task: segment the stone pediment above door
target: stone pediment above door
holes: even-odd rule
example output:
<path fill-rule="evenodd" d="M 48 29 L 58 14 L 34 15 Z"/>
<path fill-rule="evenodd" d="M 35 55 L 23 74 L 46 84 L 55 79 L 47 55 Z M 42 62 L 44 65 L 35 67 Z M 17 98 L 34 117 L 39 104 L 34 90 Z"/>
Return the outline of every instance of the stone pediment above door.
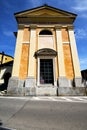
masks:
<path fill-rule="evenodd" d="M 40 50 L 36 51 L 34 55 L 36 58 L 40 56 L 55 56 L 53 57 L 57 56 L 57 52 L 55 50 L 47 48 L 42 48 L 44 49 L 38 49 Z"/>

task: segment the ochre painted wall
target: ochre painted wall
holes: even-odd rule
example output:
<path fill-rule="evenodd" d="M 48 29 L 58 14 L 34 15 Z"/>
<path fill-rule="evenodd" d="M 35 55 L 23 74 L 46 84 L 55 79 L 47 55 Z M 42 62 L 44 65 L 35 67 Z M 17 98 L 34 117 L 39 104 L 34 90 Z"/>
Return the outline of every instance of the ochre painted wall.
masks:
<path fill-rule="evenodd" d="M 29 37 L 29 30 L 28 28 L 24 28 L 23 42 L 22 47 L 21 58 L 20 63 L 19 78 L 21 79 L 25 79 L 28 75 L 28 70 L 29 54 L 30 44 L 25 42 L 28 42 L 30 38 Z M 74 78 L 74 74 L 72 60 L 71 52 L 70 48 L 69 39 L 68 32 L 66 28 L 63 28 L 61 29 L 62 33 L 62 42 L 66 42 L 67 43 L 63 43 L 64 59 L 65 68 L 66 76 L 68 79 L 72 79 Z M 56 78 L 58 78 L 58 62 L 56 57 Z M 39 49 L 38 47 L 38 43 L 37 45 L 38 41 L 38 37 L 36 40 L 36 49 L 34 50 L 38 50 Z M 37 38 L 40 30 L 38 29 L 37 29 L 36 34 Z M 36 70 L 37 72 L 36 67 L 36 60 L 35 63 L 35 79 L 36 77 Z M 56 36 L 54 32 L 53 35 L 55 38 L 56 39 Z M 57 46 L 56 48 L 56 44 L 54 47 L 54 50 L 56 50 Z M 55 44 L 56 42 L 56 40 L 54 40 Z"/>
<path fill-rule="evenodd" d="M 69 79 L 73 79 L 74 77 L 74 73 L 72 59 L 70 47 L 70 44 L 63 44 L 64 55 L 64 59 L 65 67 L 66 77 Z"/>
<path fill-rule="evenodd" d="M 30 37 L 29 32 L 29 28 L 25 27 L 24 29 L 23 38 L 23 42 L 29 42 Z"/>
<path fill-rule="evenodd" d="M 29 37 L 30 31 L 28 27 L 25 27 L 23 31 L 23 40 L 21 54 L 20 64 L 19 75 L 20 80 L 21 79 L 25 79 L 28 75 L 28 70 L 29 58 L 29 54 L 30 42 L 29 44 L 30 35 Z"/>
<path fill-rule="evenodd" d="M 25 79 L 27 77 L 28 73 L 28 63 L 29 65 L 28 61 L 29 57 L 28 59 L 29 55 L 29 45 L 31 44 L 25 44 L 27 43 L 23 44 L 22 43 L 22 48 L 21 57 L 20 64 L 19 77 L 21 79 Z"/>
<path fill-rule="evenodd" d="M 62 33 L 62 40 L 63 44 L 64 58 L 65 69 L 66 77 L 69 79 L 73 79 L 74 77 L 74 72 L 73 65 L 71 52 L 69 40 L 69 36 L 67 28 L 63 28 L 61 29 Z"/>
<path fill-rule="evenodd" d="M 61 29 L 62 33 L 62 42 L 69 42 L 69 38 L 67 28 L 63 28 Z"/>

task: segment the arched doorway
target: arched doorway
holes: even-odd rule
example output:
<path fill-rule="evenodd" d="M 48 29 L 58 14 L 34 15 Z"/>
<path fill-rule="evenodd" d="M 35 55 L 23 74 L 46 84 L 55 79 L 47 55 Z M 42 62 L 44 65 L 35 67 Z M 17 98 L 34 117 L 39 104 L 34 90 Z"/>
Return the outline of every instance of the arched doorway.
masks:
<path fill-rule="evenodd" d="M 44 49 L 41 49 L 36 52 L 35 51 L 35 56 L 37 59 L 37 85 L 40 86 L 38 85 L 43 85 L 48 84 L 46 85 L 50 84 L 49 85 L 51 84 L 52 85 L 56 84 L 54 83 L 55 79 L 55 67 L 56 69 L 55 64 L 55 58 L 57 54 L 57 52 L 55 50 L 47 48 L 42 48 Z"/>

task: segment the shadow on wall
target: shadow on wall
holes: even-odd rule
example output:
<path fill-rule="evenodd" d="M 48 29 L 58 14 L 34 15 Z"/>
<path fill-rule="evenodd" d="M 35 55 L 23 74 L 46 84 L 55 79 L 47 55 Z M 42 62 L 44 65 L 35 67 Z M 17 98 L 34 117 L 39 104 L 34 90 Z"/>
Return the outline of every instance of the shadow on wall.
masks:
<path fill-rule="evenodd" d="M 5 73 L 3 77 L 4 81 L 4 83 L 0 85 L 0 91 L 8 90 L 7 89 L 8 83 L 10 76 L 11 78 L 11 73 L 7 72 L 9 73 Z"/>

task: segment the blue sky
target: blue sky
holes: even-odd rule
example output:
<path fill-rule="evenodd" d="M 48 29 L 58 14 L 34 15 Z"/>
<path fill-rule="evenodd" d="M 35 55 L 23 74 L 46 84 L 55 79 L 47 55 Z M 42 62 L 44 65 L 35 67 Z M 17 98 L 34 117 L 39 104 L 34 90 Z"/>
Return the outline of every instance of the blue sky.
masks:
<path fill-rule="evenodd" d="M 77 47 L 80 63 L 81 70 L 86 69 L 87 69 L 87 0 L 0 0 L 0 52 L 4 51 L 5 53 L 9 55 L 14 56 L 15 47 L 16 41 L 16 39 L 13 33 L 17 31 L 17 23 L 14 16 L 14 13 L 25 10 L 40 6 L 42 6 L 44 4 L 49 4 L 47 5 L 51 6 L 67 11 L 74 13 L 78 15 L 76 21 L 74 22 L 75 30 L 76 41 Z"/>

